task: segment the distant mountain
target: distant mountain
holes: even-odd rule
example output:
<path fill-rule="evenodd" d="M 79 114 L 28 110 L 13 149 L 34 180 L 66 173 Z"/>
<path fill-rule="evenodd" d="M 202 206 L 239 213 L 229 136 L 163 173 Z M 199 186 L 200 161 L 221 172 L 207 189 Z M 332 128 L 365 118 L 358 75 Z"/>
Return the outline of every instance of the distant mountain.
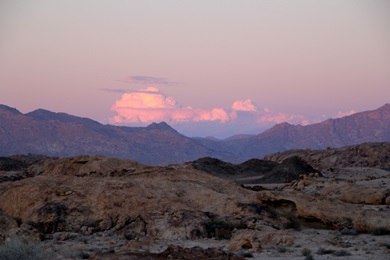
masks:
<path fill-rule="evenodd" d="M 16 109 L 1 105 L 0 110 L 0 156 L 6 156 L 16 154 L 25 154 L 29 153 L 63 157 L 85 154 L 95 154 L 121 158 L 127 158 L 147 164 L 163 164 L 180 163 L 206 156 L 215 156 L 214 152 L 191 139 L 180 134 L 164 122 L 160 123 L 154 123 L 146 127 L 128 127 L 108 125 L 103 125 L 90 119 L 73 116 L 65 113 L 56 113 L 41 109 L 25 114 L 21 113 Z"/>
<path fill-rule="evenodd" d="M 280 152 L 292 149 L 325 149 L 330 147 L 334 148 L 369 142 L 390 142 L 390 104 L 387 104 L 375 110 L 357 113 L 346 117 L 335 119 L 329 119 L 320 123 L 305 126 L 297 125 L 292 125 L 288 123 L 283 123 L 276 125 L 270 129 L 256 136 L 247 136 L 230 138 L 217 142 L 211 142 L 209 139 L 205 140 L 197 140 L 203 145 L 217 151 L 235 151 L 237 161 L 243 161 L 252 158 L 258 158 L 271 153 Z"/>
<path fill-rule="evenodd" d="M 252 158 L 259 158 L 268 154 L 294 149 L 325 149 L 329 147 L 339 147 L 369 142 L 390 142 L 390 103 L 375 110 L 360 113 L 337 119 L 330 119 L 320 123 L 305 126 L 282 123 L 258 135 L 238 135 L 222 140 L 210 138 L 190 138 L 182 135 L 165 123 L 153 123 L 146 127 L 132 127 L 104 125 L 90 119 L 75 116 L 64 113 L 56 113 L 41 109 L 25 114 L 23 114 L 16 109 L 0 104 L 0 156 L 7 156 L 15 154 L 39 154 L 51 156 L 75 156 L 84 154 L 93 155 L 97 154 L 111 157 L 126 158 L 147 164 L 162 165 L 191 161 L 204 157 L 213 157 L 232 162 L 242 162 Z"/>

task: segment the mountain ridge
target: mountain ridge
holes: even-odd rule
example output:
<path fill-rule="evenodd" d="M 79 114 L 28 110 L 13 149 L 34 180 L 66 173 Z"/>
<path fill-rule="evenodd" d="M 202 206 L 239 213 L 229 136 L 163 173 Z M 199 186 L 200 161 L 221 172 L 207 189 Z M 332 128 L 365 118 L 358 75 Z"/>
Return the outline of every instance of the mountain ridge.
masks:
<path fill-rule="evenodd" d="M 7 106 L 0 106 L 0 156 L 6 156 L 16 154 L 42 154 L 50 156 L 73 156 L 85 154 L 98 155 L 132 159 L 147 164 L 166 164 L 179 163 L 196 159 L 207 154 L 212 156 L 213 152 L 209 149 L 204 147 L 193 140 L 182 135 L 165 123 L 153 123 L 145 127 L 128 127 L 108 125 L 103 125 L 93 120 L 70 115 L 63 113 L 56 113 L 41 109 L 25 114 Z"/>
<path fill-rule="evenodd" d="M 182 135 L 165 122 L 153 123 L 145 127 L 136 127 L 105 125 L 91 119 L 76 116 L 65 113 L 57 113 L 43 109 L 39 109 L 23 114 L 16 109 L 5 105 L 0 105 L 0 156 L 31 153 L 52 156 L 75 156 L 85 154 L 106 156 L 131 159 L 147 164 L 158 165 L 177 164 L 195 160 L 204 157 L 212 157 L 236 163 L 243 162 L 252 158 L 260 158 L 268 154 L 294 149 L 325 149 L 329 147 L 339 147 L 369 142 L 390 142 L 390 104 L 388 103 L 377 109 L 358 113 L 341 118 L 329 119 L 319 123 L 304 126 L 281 123 L 257 135 L 236 135 L 225 139 L 201 138 L 192 138 Z"/>

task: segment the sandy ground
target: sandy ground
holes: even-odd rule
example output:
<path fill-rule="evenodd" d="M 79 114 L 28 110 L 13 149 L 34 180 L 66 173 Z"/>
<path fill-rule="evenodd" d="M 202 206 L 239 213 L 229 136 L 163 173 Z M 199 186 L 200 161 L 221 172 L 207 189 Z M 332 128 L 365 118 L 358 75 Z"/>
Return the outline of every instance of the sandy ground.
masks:
<path fill-rule="evenodd" d="M 316 259 L 368 259 L 379 260 L 390 259 L 390 235 L 376 236 L 369 234 L 344 235 L 339 231 L 329 230 L 305 229 L 301 231 L 296 231 L 291 234 L 296 237 L 293 245 L 288 247 L 280 246 L 265 248 L 255 252 L 251 251 L 240 251 L 236 252 L 237 255 L 246 256 L 247 259 L 305 259 L 304 253 L 309 254 Z M 80 236 L 64 241 L 54 239 L 45 242 L 45 246 L 50 248 L 61 255 L 57 259 L 79 259 L 87 255 L 93 255 L 98 252 L 116 252 L 124 250 L 129 250 L 127 241 L 121 237 L 109 232 L 88 236 Z M 166 249 L 168 245 L 176 245 L 188 248 L 196 247 L 207 248 L 219 248 L 228 251 L 229 247 L 229 240 L 204 239 L 197 240 L 159 240 L 139 243 L 138 249 L 132 249 L 129 251 L 138 252 L 148 251 L 154 253 L 159 253 Z M 57 239 L 61 239 L 59 235 Z"/>

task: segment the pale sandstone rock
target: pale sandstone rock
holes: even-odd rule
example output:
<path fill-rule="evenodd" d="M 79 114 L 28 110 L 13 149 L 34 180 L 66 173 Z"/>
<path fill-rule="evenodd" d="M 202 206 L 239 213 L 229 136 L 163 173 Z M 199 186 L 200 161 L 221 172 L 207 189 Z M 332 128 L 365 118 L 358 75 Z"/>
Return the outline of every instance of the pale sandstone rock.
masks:
<path fill-rule="evenodd" d="M 80 232 L 86 234 L 107 230 L 113 230 L 131 239 L 140 239 L 146 235 L 152 238 L 171 239 L 189 239 L 205 235 L 204 222 L 210 219 L 210 215 L 217 219 L 235 219 L 239 222 L 244 221 L 252 215 L 262 218 L 271 224 L 278 224 L 278 220 L 253 213 L 239 205 L 257 205 L 256 192 L 242 188 L 238 185 L 192 169 L 185 169 L 169 167 L 148 167 L 126 160 L 104 158 L 97 156 L 84 156 L 73 158 L 67 158 L 56 160 L 50 159 L 43 163 L 42 169 L 44 173 L 36 177 L 14 182 L 0 184 L 0 204 L 5 213 L 23 223 L 31 222 L 33 227 L 45 234 L 50 234 L 56 232 Z M 118 174 L 118 169 L 122 169 L 123 174 Z"/>
<path fill-rule="evenodd" d="M 272 251 L 277 255 L 287 258 L 292 257 L 293 251 L 301 257 L 300 250 L 294 244 L 317 248 L 333 238 L 324 236 L 328 231 L 338 235 L 338 231 L 320 230 L 310 231 L 303 225 L 294 226 L 292 222 L 307 219 L 323 222 L 323 226 L 337 230 L 347 229 L 370 233 L 356 236 L 339 236 L 341 245 L 352 245 L 353 254 L 361 251 L 360 246 L 373 253 L 368 244 L 374 244 L 368 236 L 373 231 L 390 229 L 388 207 L 374 204 L 381 199 L 374 196 L 384 191 L 387 197 L 383 197 L 383 203 L 389 203 L 386 178 L 375 178 L 368 183 L 361 181 L 357 183 L 344 181 L 339 178 L 330 183 L 326 178 L 306 177 L 301 180 L 304 188 L 299 193 L 293 190 L 294 184 L 284 186 L 277 189 L 270 186 L 274 191 L 261 191 L 257 193 L 234 184 L 185 167 L 178 166 L 166 167 L 149 167 L 125 160 L 112 159 L 96 156 L 84 156 L 55 160 L 51 158 L 33 169 L 43 175 L 32 178 L 0 184 L 0 206 L 4 214 L 0 214 L 0 233 L 5 237 L 14 234 L 41 239 L 50 247 L 63 250 L 65 259 L 74 259 L 81 255 L 66 256 L 66 252 L 89 252 L 91 259 L 96 251 L 100 253 L 94 256 L 109 253 L 106 259 L 120 256 L 124 259 L 129 259 L 126 251 L 135 252 L 151 250 L 162 252 L 171 241 L 188 249 L 173 248 L 166 256 L 172 256 L 184 253 L 192 254 L 207 250 L 199 249 L 193 250 L 195 241 L 203 240 L 203 248 L 229 248 L 238 252 L 251 251 L 255 259 L 261 259 Z M 207 236 L 204 223 L 215 220 L 225 222 L 236 227 L 230 240 L 203 239 Z M 378 256 L 378 250 L 387 250 L 384 246 L 378 248 L 378 243 L 389 244 L 385 236 L 375 237 L 378 249 L 374 259 L 385 259 Z M 277 251 L 277 247 L 287 247 L 287 252 L 283 253 Z M 316 244 L 309 244 L 316 235 Z M 360 241 L 350 244 L 349 239 Z M 199 253 L 199 257 L 208 255 Z M 362 241 L 369 241 L 365 245 Z"/>
<path fill-rule="evenodd" d="M 359 204 L 380 205 L 384 203 L 386 198 L 385 189 L 376 188 L 372 187 L 367 187 L 363 186 L 353 183 L 342 182 L 337 184 L 331 185 L 324 188 L 321 193 L 325 197 L 332 198 L 336 198 L 342 201 L 350 203 Z"/>

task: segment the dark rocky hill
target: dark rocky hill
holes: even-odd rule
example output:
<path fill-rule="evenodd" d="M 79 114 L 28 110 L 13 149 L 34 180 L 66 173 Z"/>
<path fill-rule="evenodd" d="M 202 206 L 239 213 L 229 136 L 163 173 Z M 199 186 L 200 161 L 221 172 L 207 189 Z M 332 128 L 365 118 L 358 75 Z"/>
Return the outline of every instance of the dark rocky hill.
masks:
<path fill-rule="evenodd" d="M 267 160 L 252 159 L 240 164 L 234 164 L 226 162 L 213 158 L 202 158 L 187 164 L 198 170 L 206 172 L 212 175 L 220 177 L 225 179 L 229 179 L 242 184 L 280 183 L 288 183 L 294 180 L 298 180 L 301 175 L 308 175 L 311 173 L 318 173 L 319 177 L 322 174 L 317 170 L 316 170 L 297 156 L 293 156 L 284 160 L 280 163 Z"/>

